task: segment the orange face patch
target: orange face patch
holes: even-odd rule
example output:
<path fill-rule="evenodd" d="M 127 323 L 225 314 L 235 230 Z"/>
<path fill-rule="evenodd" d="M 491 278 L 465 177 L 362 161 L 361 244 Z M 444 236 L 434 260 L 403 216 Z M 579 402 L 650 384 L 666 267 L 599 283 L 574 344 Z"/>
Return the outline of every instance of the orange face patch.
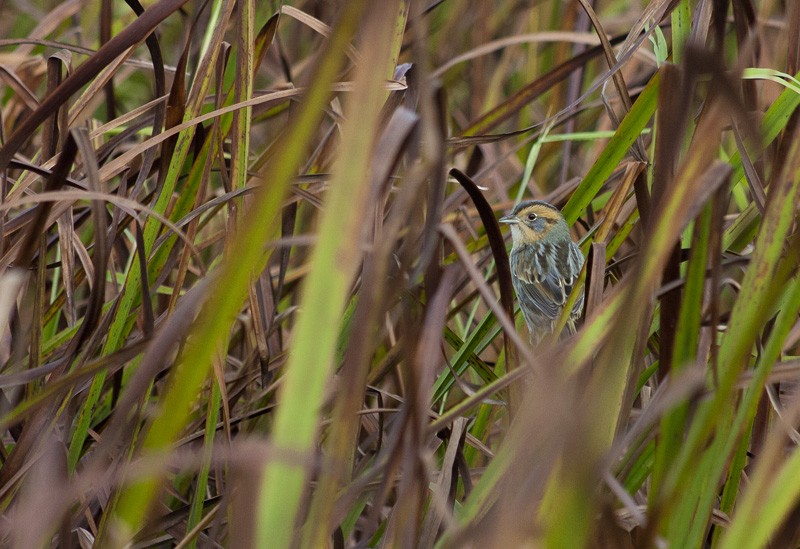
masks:
<path fill-rule="evenodd" d="M 527 219 L 527 215 L 531 213 L 535 214 L 536 216 L 551 220 L 552 221 L 556 221 L 562 216 L 559 212 L 550 207 L 540 204 L 534 204 L 518 212 L 517 216 L 521 219 Z"/>
<path fill-rule="evenodd" d="M 517 212 L 516 217 L 519 221 L 518 227 L 523 236 L 523 240 L 529 242 L 537 242 L 545 238 L 546 236 L 560 218 L 561 214 L 555 210 L 542 204 L 533 204 Z"/>

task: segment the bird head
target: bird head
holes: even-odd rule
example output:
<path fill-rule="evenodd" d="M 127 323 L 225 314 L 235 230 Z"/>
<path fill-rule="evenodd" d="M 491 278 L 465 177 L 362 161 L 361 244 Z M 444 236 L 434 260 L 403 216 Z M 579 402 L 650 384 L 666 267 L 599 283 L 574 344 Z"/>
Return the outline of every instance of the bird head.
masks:
<path fill-rule="evenodd" d="M 511 213 L 499 219 L 501 223 L 509 224 L 511 229 L 513 246 L 541 244 L 545 242 L 556 243 L 570 239 L 568 226 L 561 212 L 554 206 L 546 202 L 537 200 L 530 200 L 518 204 Z"/>

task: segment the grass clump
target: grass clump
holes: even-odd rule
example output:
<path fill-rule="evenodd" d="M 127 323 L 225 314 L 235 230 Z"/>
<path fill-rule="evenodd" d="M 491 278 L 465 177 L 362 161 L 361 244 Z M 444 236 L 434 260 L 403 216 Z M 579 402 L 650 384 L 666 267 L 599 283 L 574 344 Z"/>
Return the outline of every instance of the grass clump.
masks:
<path fill-rule="evenodd" d="M 11 546 L 452 547 L 791 547 L 800 542 L 794 520 L 800 499 L 796 382 L 799 324 L 797 208 L 800 175 L 797 107 L 800 9 L 789 3 L 653 1 L 643 6 L 616 2 L 316 2 L 273 3 L 225 0 L 83 5 L 35 1 L 0 6 L 0 115 L 0 388 L 2 544 Z M 522 327 L 518 332 L 504 235 L 494 219 L 528 196 L 560 206 L 588 261 L 570 300 L 584 292 L 585 313 L 576 335 L 532 348 Z"/>

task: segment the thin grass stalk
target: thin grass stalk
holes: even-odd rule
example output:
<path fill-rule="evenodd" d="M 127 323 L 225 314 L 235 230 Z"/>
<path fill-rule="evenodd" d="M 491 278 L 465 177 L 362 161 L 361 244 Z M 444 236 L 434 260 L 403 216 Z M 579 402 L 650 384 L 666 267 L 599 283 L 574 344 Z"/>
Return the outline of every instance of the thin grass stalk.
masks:
<path fill-rule="evenodd" d="M 221 409 L 222 395 L 219 385 L 219 380 L 215 379 L 210 388 L 211 396 L 209 400 L 206 416 L 203 451 L 203 464 L 197 478 L 186 527 L 187 535 L 201 522 L 208 484 L 209 474 L 211 467 L 211 461 L 216 435 L 217 418 Z M 197 538 L 190 540 L 188 545 L 189 549 L 195 549 L 197 545 Z"/>
<path fill-rule="evenodd" d="M 694 226 L 691 255 L 686 276 L 686 285 L 677 326 L 674 359 L 670 370 L 675 377 L 696 359 L 703 313 L 703 291 L 706 284 L 706 266 L 713 204 L 708 204 Z M 655 495 L 659 493 L 663 476 L 670 467 L 682 442 L 689 410 L 687 403 L 672 410 L 662 418 L 653 469 L 650 492 L 651 501 L 655 499 Z"/>

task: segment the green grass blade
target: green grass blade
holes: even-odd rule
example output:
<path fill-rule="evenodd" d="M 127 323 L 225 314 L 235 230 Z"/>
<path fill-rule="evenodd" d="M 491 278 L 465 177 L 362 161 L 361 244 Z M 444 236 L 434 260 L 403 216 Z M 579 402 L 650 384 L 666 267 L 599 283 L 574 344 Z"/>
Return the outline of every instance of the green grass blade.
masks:
<path fill-rule="evenodd" d="M 563 214 L 569 225 L 573 224 L 595 197 L 607 179 L 612 174 L 652 117 L 656 108 L 660 78 L 657 73 L 647 84 L 614 134 L 571 197 L 563 209 Z"/>
<path fill-rule="evenodd" d="M 372 146 L 379 127 L 379 115 L 385 99 L 384 81 L 391 64 L 391 41 L 376 40 L 376 35 L 390 33 L 395 24 L 396 5 L 386 8 L 384 17 L 369 9 L 364 39 L 368 46 L 360 66 L 356 68 L 355 89 L 346 106 L 349 117 L 344 123 L 340 148 L 319 230 L 320 237 L 310 259 L 310 271 L 304 283 L 302 307 L 295 330 L 293 351 L 289 358 L 274 425 L 273 442 L 277 448 L 298 456 L 310 456 L 313 451 L 325 385 L 333 369 L 338 330 L 333 328 L 339 325 L 353 279 L 361 259 L 360 241 L 364 220 L 359 212 L 366 212 Z M 266 463 L 259 504 L 256 546 L 290 547 L 299 504 L 306 487 L 306 465 L 301 462 L 279 458 Z M 362 3 L 350 2 L 344 16 L 354 19 Z"/>

